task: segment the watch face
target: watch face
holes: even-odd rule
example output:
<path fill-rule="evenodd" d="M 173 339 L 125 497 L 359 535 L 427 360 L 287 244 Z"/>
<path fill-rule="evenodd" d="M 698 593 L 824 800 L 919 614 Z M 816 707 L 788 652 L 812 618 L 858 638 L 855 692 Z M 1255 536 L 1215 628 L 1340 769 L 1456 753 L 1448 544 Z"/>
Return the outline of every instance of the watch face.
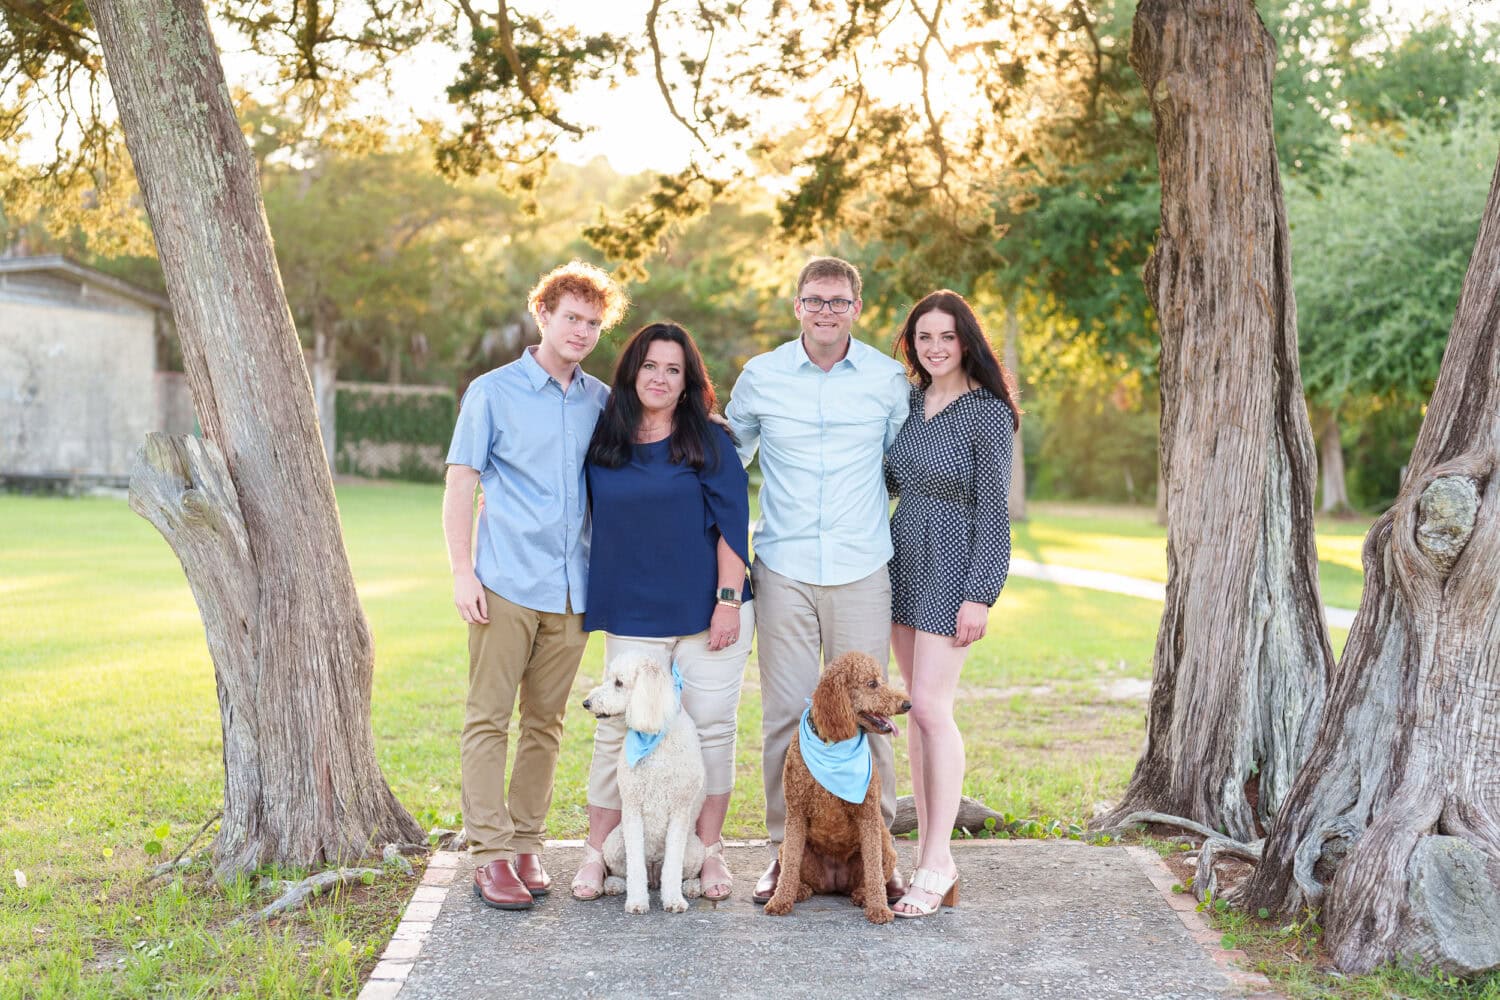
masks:
<path fill-rule="evenodd" d="M 718 592 L 718 599 L 733 600 L 737 599 L 739 595 L 737 591 L 732 588 L 721 588 Z"/>

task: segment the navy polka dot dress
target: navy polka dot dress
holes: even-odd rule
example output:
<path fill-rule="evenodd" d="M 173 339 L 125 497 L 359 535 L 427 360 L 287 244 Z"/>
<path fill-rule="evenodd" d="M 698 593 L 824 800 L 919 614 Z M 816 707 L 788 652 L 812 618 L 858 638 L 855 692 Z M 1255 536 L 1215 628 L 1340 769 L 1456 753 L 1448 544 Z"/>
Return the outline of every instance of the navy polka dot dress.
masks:
<path fill-rule="evenodd" d="M 959 607 L 966 600 L 993 606 L 1006 580 L 1010 556 L 1008 502 L 1013 450 L 1013 419 L 1008 405 L 983 386 L 959 396 L 929 420 L 924 415 L 925 397 L 920 387 L 912 387 L 909 416 L 885 457 L 885 479 L 891 494 L 900 498 L 890 524 L 895 554 L 889 563 L 894 622 L 934 634 L 954 635 Z"/>

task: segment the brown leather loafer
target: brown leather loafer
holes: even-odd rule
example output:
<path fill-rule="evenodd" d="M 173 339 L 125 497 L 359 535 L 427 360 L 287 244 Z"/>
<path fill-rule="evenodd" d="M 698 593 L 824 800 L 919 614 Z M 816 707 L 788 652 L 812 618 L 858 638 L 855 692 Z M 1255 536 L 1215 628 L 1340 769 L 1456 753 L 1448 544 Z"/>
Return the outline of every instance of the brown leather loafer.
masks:
<path fill-rule="evenodd" d="M 474 892 L 486 906 L 503 910 L 522 910 L 531 908 L 534 904 L 532 894 L 517 874 L 511 862 L 502 859 L 498 859 L 476 868 L 474 879 Z"/>
<path fill-rule="evenodd" d="M 539 855 L 532 853 L 518 853 L 513 866 L 518 876 L 532 895 L 539 898 L 546 896 L 552 884 L 552 878 L 544 869 Z"/>
<path fill-rule="evenodd" d="M 775 893 L 781 869 L 778 857 L 772 861 L 770 865 L 757 882 L 752 893 L 752 901 L 757 904 L 766 904 Z"/>
<path fill-rule="evenodd" d="M 888 903 L 893 904 L 899 901 L 905 894 L 907 886 L 898 867 L 886 885 L 886 892 Z"/>

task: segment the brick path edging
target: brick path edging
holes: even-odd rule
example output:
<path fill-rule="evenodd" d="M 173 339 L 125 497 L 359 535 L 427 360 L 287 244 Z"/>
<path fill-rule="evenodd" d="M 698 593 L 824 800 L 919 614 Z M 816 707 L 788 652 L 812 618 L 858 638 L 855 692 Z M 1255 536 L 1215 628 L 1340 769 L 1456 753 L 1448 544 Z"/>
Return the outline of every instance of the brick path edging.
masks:
<path fill-rule="evenodd" d="M 358 1000 L 395 1000 L 412 968 L 413 963 L 431 932 L 435 920 L 457 871 L 460 854 L 450 851 L 438 851 L 431 855 L 421 881 L 407 905 L 387 947 L 358 996 Z"/>
<path fill-rule="evenodd" d="M 1186 929 L 1233 984 L 1243 989 L 1251 1000 L 1274 1000 L 1281 997 L 1266 976 L 1248 969 L 1249 956 L 1242 949 L 1226 949 L 1222 947 L 1223 934 L 1209 926 L 1197 908 L 1198 904 L 1192 893 L 1173 892 L 1173 886 L 1179 881 L 1156 852 L 1140 846 L 1126 845 L 1125 850 L 1164 898 Z"/>

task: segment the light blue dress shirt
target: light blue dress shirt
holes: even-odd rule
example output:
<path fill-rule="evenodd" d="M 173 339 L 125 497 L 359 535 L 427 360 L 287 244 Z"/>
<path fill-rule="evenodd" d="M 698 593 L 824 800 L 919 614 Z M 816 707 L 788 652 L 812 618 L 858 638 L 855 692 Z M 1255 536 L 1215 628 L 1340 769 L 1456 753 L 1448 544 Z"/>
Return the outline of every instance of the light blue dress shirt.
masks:
<path fill-rule="evenodd" d="M 486 504 L 478 531 L 475 572 L 483 585 L 507 600 L 536 611 L 556 613 L 585 611 L 590 529 L 584 469 L 587 448 L 609 392 L 607 385 L 576 367 L 567 392 L 538 363 L 529 347 L 519 359 L 474 379 L 463 397 L 447 462 L 478 470 Z"/>
<path fill-rule="evenodd" d="M 741 460 L 748 465 L 758 445 L 764 483 L 760 493 L 761 515 L 753 536 L 755 557 L 783 576 L 812 585 L 837 586 L 861 579 L 884 567 L 893 553 L 889 527 L 889 498 L 883 478 L 882 457 L 907 418 L 909 385 L 901 363 L 852 338 L 846 356 L 826 373 L 810 360 L 800 337 L 749 361 L 737 381 L 725 413 L 737 438 Z"/>

